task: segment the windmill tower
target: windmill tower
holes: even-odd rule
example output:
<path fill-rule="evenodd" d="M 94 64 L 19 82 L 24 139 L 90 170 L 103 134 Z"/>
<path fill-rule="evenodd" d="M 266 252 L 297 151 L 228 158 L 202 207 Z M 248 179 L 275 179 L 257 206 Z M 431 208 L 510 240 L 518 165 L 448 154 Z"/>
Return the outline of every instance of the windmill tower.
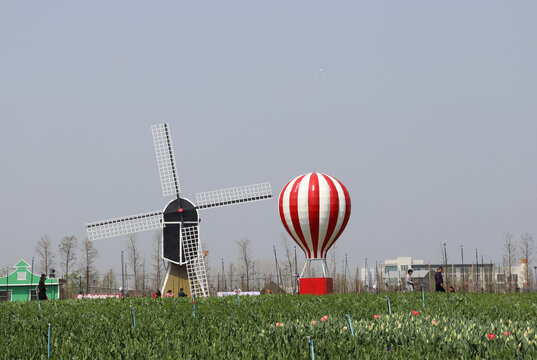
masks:
<path fill-rule="evenodd" d="M 162 294 L 171 289 L 175 293 L 182 287 L 190 294 L 205 297 L 209 295 L 209 291 L 203 254 L 200 238 L 200 220 L 198 210 L 264 200 L 272 198 L 272 192 L 270 183 L 262 183 L 200 193 L 196 194 L 197 206 L 188 199 L 181 196 L 181 191 L 170 132 L 168 124 L 151 125 L 163 196 L 174 196 L 175 198 L 168 202 L 162 211 L 156 211 L 86 224 L 89 240 L 96 240 L 156 229 L 163 229 L 161 257 L 167 261 L 167 268 L 166 275 L 162 288 Z"/>

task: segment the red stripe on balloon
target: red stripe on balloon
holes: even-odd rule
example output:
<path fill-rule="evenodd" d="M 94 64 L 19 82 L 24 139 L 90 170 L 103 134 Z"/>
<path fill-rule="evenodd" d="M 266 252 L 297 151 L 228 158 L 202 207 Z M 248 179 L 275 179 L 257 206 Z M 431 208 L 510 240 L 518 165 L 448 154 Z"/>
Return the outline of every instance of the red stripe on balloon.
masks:
<path fill-rule="evenodd" d="M 321 248 L 321 254 L 322 254 L 329 249 L 326 248 L 331 237 L 332 236 L 337 223 L 339 210 L 339 198 L 338 194 L 337 189 L 331 178 L 323 174 L 322 175 L 327 182 L 329 187 L 330 195 L 330 204 L 329 221 L 326 235 Z"/>
<path fill-rule="evenodd" d="M 350 196 L 347 190 L 343 184 L 338 180 L 336 179 L 342 188 L 345 196 L 346 205 L 345 210 L 345 214 L 343 222 L 341 227 L 335 239 L 339 238 L 339 237 L 345 228 L 349 220 L 351 211 L 351 203 Z"/>
<path fill-rule="evenodd" d="M 313 248 L 314 258 L 318 258 L 319 238 L 319 211 L 320 203 L 319 181 L 318 177 L 316 173 L 312 173 L 309 183 L 308 188 L 308 205 L 309 221 L 310 231 L 312 242 Z"/>
<path fill-rule="evenodd" d="M 298 212 L 298 193 L 300 186 L 300 184 L 305 175 L 301 175 L 295 182 L 291 190 L 290 195 L 290 213 L 293 227 L 297 235 L 304 246 L 308 253 L 308 258 L 311 258 L 311 252 L 306 242 L 300 226 L 300 222 Z"/>

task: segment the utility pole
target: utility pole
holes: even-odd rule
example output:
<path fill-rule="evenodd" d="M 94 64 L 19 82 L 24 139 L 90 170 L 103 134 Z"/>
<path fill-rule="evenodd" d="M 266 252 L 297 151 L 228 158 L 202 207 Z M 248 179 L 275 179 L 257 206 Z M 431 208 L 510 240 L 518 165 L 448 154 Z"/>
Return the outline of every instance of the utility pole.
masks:
<path fill-rule="evenodd" d="M 227 285 L 225 273 L 224 261 L 222 257 L 221 259 L 222 277 L 222 284 L 224 291 L 227 291 Z"/>
<path fill-rule="evenodd" d="M 375 276 L 376 280 L 375 279 L 376 283 L 376 293 L 378 294 L 379 289 L 380 285 L 379 282 L 378 265 L 378 261 L 375 261 L 375 274 L 376 272 Z"/>
<path fill-rule="evenodd" d="M 294 246 L 294 253 L 295 271 L 295 293 L 299 294 L 299 282 L 298 277 L 299 277 L 297 265 L 297 257 L 296 246 Z"/>
<path fill-rule="evenodd" d="M 124 267 L 125 271 L 126 285 L 127 289 L 129 285 L 128 286 L 128 282 L 129 278 L 128 280 L 127 264 L 125 263 Z M 127 291 L 126 290 L 124 287 L 123 292 Z"/>
<path fill-rule="evenodd" d="M 465 269 L 464 264 L 463 251 L 463 247 L 464 246 L 460 245 L 461 252 L 462 270 L 462 277 L 463 291 L 463 295 L 465 295 Z"/>
<path fill-rule="evenodd" d="M 481 259 L 482 271 L 483 273 L 481 277 L 482 287 L 483 293 L 485 292 L 486 282 L 486 274 L 484 266 L 484 262 L 483 255 L 481 255 Z"/>
<path fill-rule="evenodd" d="M 344 275 L 343 292 L 345 295 L 346 291 L 347 275 L 347 254 L 345 254 L 345 258 L 344 271 Z"/>
<path fill-rule="evenodd" d="M 125 252 L 121 251 L 121 266 L 122 276 L 121 274 L 122 283 L 121 292 L 122 296 L 124 295 L 125 287 L 125 283 L 124 262 L 124 253 Z"/>
<path fill-rule="evenodd" d="M 447 271 L 447 250 L 446 243 L 443 244 L 444 250 L 444 267 Z M 445 284 L 447 296 L 449 298 L 450 291 L 448 286 L 448 282 L 447 281 L 449 278 L 446 273 L 446 284 Z"/>
<path fill-rule="evenodd" d="M 368 292 L 370 292 L 370 287 L 368 273 L 367 262 L 367 258 L 366 256 L 365 261 L 364 278 L 366 286 Z"/>
<path fill-rule="evenodd" d="M 278 286 L 278 293 L 280 293 L 280 284 L 279 269 L 278 265 L 276 249 L 275 245 L 273 245 L 273 248 L 275 259 L 276 274 Z"/>
<path fill-rule="evenodd" d="M 31 299 L 31 295 L 32 289 L 31 291 L 31 286 L 33 283 L 34 266 L 34 256 L 32 256 L 32 265 L 31 270 L 32 268 L 31 274 L 32 274 L 31 278 L 29 294 L 29 300 L 33 300 Z M 36 291 L 36 295 L 37 297 L 37 293 Z"/>
<path fill-rule="evenodd" d="M 476 247 L 475 251 L 476 257 L 476 276 L 475 274 L 476 282 L 476 293 L 479 292 L 479 266 L 478 255 L 478 251 Z"/>

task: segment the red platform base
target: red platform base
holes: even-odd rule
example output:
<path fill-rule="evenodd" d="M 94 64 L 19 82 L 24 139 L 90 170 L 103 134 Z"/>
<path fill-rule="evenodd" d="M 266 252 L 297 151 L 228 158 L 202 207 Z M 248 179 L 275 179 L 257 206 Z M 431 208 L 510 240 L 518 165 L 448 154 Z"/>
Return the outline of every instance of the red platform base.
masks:
<path fill-rule="evenodd" d="M 299 293 L 300 295 L 304 294 L 319 295 L 329 294 L 333 292 L 333 278 L 299 278 Z"/>

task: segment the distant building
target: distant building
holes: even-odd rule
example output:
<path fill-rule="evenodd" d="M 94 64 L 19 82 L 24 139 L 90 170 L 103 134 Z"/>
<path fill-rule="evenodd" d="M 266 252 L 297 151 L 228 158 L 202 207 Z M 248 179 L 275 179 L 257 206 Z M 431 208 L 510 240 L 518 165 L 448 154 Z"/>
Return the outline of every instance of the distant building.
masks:
<path fill-rule="evenodd" d="M 36 290 L 40 279 L 40 275 L 29 272 L 30 265 L 22 259 L 14 267 L 16 270 L 6 276 L 0 278 L 0 300 L 9 301 L 20 301 L 37 300 L 37 294 Z M 51 279 L 47 279 L 45 282 L 47 289 L 47 295 L 49 299 L 59 299 L 59 280 L 55 278 Z"/>
<path fill-rule="evenodd" d="M 525 279 L 527 264 L 526 259 L 520 259 L 520 264 L 511 267 L 511 279 L 509 279 L 509 272 L 507 266 L 496 266 L 491 263 L 446 264 L 448 265 L 430 263 L 426 264 L 423 260 L 412 259 L 411 257 L 398 257 L 393 260 L 385 260 L 381 263 L 379 276 L 382 278 L 382 283 L 389 288 L 400 289 L 404 289 L 405 281 L 405 277 L 409 269 L 413 270 L 413 278 L 421 284 L 422 282 L 427 290 L 434 288 L 434 274 L 440 266 L 444 267 L 443 275 L 445 284 L 452 286 L 458 291 L 463 291 L 463 284 L 466 291 L 488 291 L 502 292 L 509 290 L 509 280 L 511 280 L 511 290 L 514 291 L 518 290 L 527 291 L 530 287 L 529 281 Z M 375 274 L 374 268 L 371 273 Z"/>

